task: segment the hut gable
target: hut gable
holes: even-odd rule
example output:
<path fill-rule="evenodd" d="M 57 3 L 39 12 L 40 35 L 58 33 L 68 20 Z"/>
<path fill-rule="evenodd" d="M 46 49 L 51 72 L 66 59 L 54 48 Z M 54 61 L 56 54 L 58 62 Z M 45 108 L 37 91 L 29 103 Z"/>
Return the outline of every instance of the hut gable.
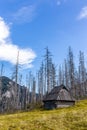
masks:
<path fill-rule="evenodd" d="M 57 86 L 52 89 L 51 92 L 46 95 L 43 101 L 44 103 L 44 107 L 48 109 L 56 108 L 61 107 L 66 107 L 72 105 L 76 104 L 75 103 L 75 100 L 73 98 L 70 94 L 69 90 L 63 85 L 59 86 Z"/>
<path fill-rule="evenodd" d="M 65 100 L 69 101 L 73 100 L 73 99 L 70 94 L 68 90 L 67 92 L 67 90 L 63 88 L 64 89 L 61 89 L 58 95 L 57 100 Z"/>

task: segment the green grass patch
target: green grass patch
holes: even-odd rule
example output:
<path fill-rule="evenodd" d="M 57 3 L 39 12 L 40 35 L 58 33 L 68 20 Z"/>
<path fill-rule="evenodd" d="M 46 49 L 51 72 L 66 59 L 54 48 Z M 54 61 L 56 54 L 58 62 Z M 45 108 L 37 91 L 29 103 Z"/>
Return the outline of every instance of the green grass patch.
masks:
<path fill-rule="evenodd" d="M 66 108 L 62 108 L 55 110 L 48 110 L 50 111 L 44 110 L 36 110 L 29 112 L 21 112 L 13 114 L 1 115 L 0 116 L 0 130 L 87 130 L 87 100 L 81 100 L 83 101 L 78 101 L 75 106 Z"/>

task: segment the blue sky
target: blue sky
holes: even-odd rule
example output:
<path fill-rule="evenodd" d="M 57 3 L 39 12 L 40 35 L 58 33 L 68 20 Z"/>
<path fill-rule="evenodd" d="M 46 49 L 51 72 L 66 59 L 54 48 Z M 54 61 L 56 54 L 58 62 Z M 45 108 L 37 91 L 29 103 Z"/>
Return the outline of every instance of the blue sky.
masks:
<path fill-rule="evenodd" d="M 67 54 L 68 47 L 71 46 L 73 50 L 75 57 L 79 57 L 78 56 L 79 49 L 80 50 L 84 51 L 86 59 L 87 57 L 87 0 L 31 0 L 33 1 L 25 0 L 0 0 L 0 31 L 1 29 L 0 36 L 0 59 L 1 63 L 4 62 L 5 66 L 12 65 L 10 64 L 14 65 L 16 62 L 17 54 L 19 49 L 19 54 L 20 64 L 25 68 L 23 69 L 28 68 L 35 71 L 37 70 L 40 64 L 43 55 L 45 51 L 44 48 L 48 46 L 49 50 L 52 52 L 54 61 L 58 65 L 62 63 Z"/>

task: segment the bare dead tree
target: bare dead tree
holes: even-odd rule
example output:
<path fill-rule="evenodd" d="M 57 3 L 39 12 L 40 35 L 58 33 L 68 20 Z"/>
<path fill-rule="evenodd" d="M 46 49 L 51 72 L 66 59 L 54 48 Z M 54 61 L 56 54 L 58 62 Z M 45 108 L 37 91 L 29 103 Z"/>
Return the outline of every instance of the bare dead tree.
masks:
<path fill-rule="evenodd" d="M 15 108 L 18 109 L 19 105 L 19 93 L 18 80 L 19 66 L 19 50 L 17 54 L 17 59 L 15 67 L 15 71 L 13 72 L 13 76 L 15 80 L 15 97 L 14 98 Z"/>
<path fill-rule="evenodd" d="M 19 76 L 19 85 L 23 86 L 22 85 L 22 81 L 23 75 L 21 73 Z"/>
<path fill-rule="evenodd" d="M 63 84 L 62 83 L 62 70 L 61 66 L 59 66 L 58 75 L 59 85 Z"/>
<path fill-rule="evenodd" d="M 68 87 L 70 87 L 67 85 L 69 85 L 68 81 L 69 82 L 68 80 L 69 78 L 68 75 L 69 77 L 68 71 L 68 67 L 66 59 L 64 60 L 65 68 L 65 86 Z"/>
<path fill-rule="evenodd" d="M 49 93 L 51 90 L 52 86 L 51 82 L 52 83 L 51 79 L 52 80 L 51 76 L 52 78 L 52 60 L 51 56 L 52 56 L 47 46 L 46 50 L 45 59 L 45 74 L 46 74 L 45 78 L 47 91 Z"/>
<path fill-rule="evenodd" d="M 87 89 L 86 86 L 86 70 L 84 60 L 84 53 L 80 51 L 79 54 L 79 76 L 80 86 L 80 90 L 81 96 L 85 96 L 87 90 L 85 89 Z"/>
<path fill-rule="evenodd" d="M 34 77 L 33 76 L 33 80 L 32 93 L 32 103 L 35 104 L 36 102 L 36 82 Z"/>
<path fill-rule="evenodd" d="M 73 96 L 75 96 L 74 93 L 75 95 L 74 82 L 75 71 L 74 58 L 73 53 L 71 47 L 69 47 L 68 58 L 68 64 L 69 78 L 69 87 L 71 88 L 71 92 Z"/>
<path fill-rule="evenodd" d="M 56 84 L 56 67 L 54 63 L 52 63 L 52 88 L 56 86 L 57 82 Z"/>

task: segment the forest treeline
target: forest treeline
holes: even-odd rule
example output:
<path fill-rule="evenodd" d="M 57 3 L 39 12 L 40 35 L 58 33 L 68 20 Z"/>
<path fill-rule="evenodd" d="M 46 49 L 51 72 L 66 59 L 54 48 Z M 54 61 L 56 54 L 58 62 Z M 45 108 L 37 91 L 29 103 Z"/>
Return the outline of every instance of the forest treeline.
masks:
<path fill-rule="evenodd" d="M 53 57 L 49 49 L 47 48 L 45 49 L 45 53 L 42 60 L 39 70 L 36 73 L 36 75 L 32 75 L 34 74 L 30 71 L 26 74 L 26 86 L 22 86 L 22 79 L 23 75 L 19 75 L 19 53 L 21 52 L 18 52 L 17 61 L 15 68 L 15 70 L 10 81 L 9 79 L 7 85 L 6 83 L 5 81 L 2 81 L 3 71 L 3 63 L 1 69 L 0 88 L 0 107 L 2 108 L 1 111 L 8 108 L 8 110 L 12 108 L 11 107 L 17 109 L 25 109 L 31 107 L 35 104 L 42 103 L 42 101 L 45 95 L 50 92 L 53 87 L 58 86 L 62 84 L 66 86 L 74 98 L 79 100 L 87 97 L 87 69 L 85 65 L 86 62 L 84 58 L 84 52 L 80 51 L 79 50 L 78 63 L 80 64 L 76 65 L 78 64 L 74 61 L 74 55 L 71 47 L 69 47 L 67 55 L 62 64 L 58 66 L 53 62 Z M 3 104 L 4 101 L 4 106 Z M 12 98 L 13 96 L 13 100 Z"/>
<path fill-rule="evenodd" d="M 62 64 L 58 66 L 53 62 L 52 55 L 48 48 L 46 48 L 46 51 L 41 64 L 39 71 L 37 72 L 36 79 L 34 76 L 34 80 L 32 77 L 30 72 L 29 77 L 31 78 L 29 78 L 31 82 L 29 83 L 32 89 L 32 92 L 35 93 L 35 90 L 38 90 L 39 98 L 39 100 L 42 100 L 45 94 L 50 92 L 53 87 L 58 86 L 62 84 L 66 86 L 74 98 L 79 99 L 85 98 L 87 95 L 87 73 L 86 62 L 84 56 L 84 52 L 80 51 L 79 50 L 78 63 L 80 64 L 76 65 L 78 64 L 74 61 L 74 55 L 71 47 L 68 48 L 68 52 L 66 58 L 65 60 L 64 58 L 63 64 Z M 35 84 L 33 87 L 32 83 L 33 85 L 32 80 Z"/>

